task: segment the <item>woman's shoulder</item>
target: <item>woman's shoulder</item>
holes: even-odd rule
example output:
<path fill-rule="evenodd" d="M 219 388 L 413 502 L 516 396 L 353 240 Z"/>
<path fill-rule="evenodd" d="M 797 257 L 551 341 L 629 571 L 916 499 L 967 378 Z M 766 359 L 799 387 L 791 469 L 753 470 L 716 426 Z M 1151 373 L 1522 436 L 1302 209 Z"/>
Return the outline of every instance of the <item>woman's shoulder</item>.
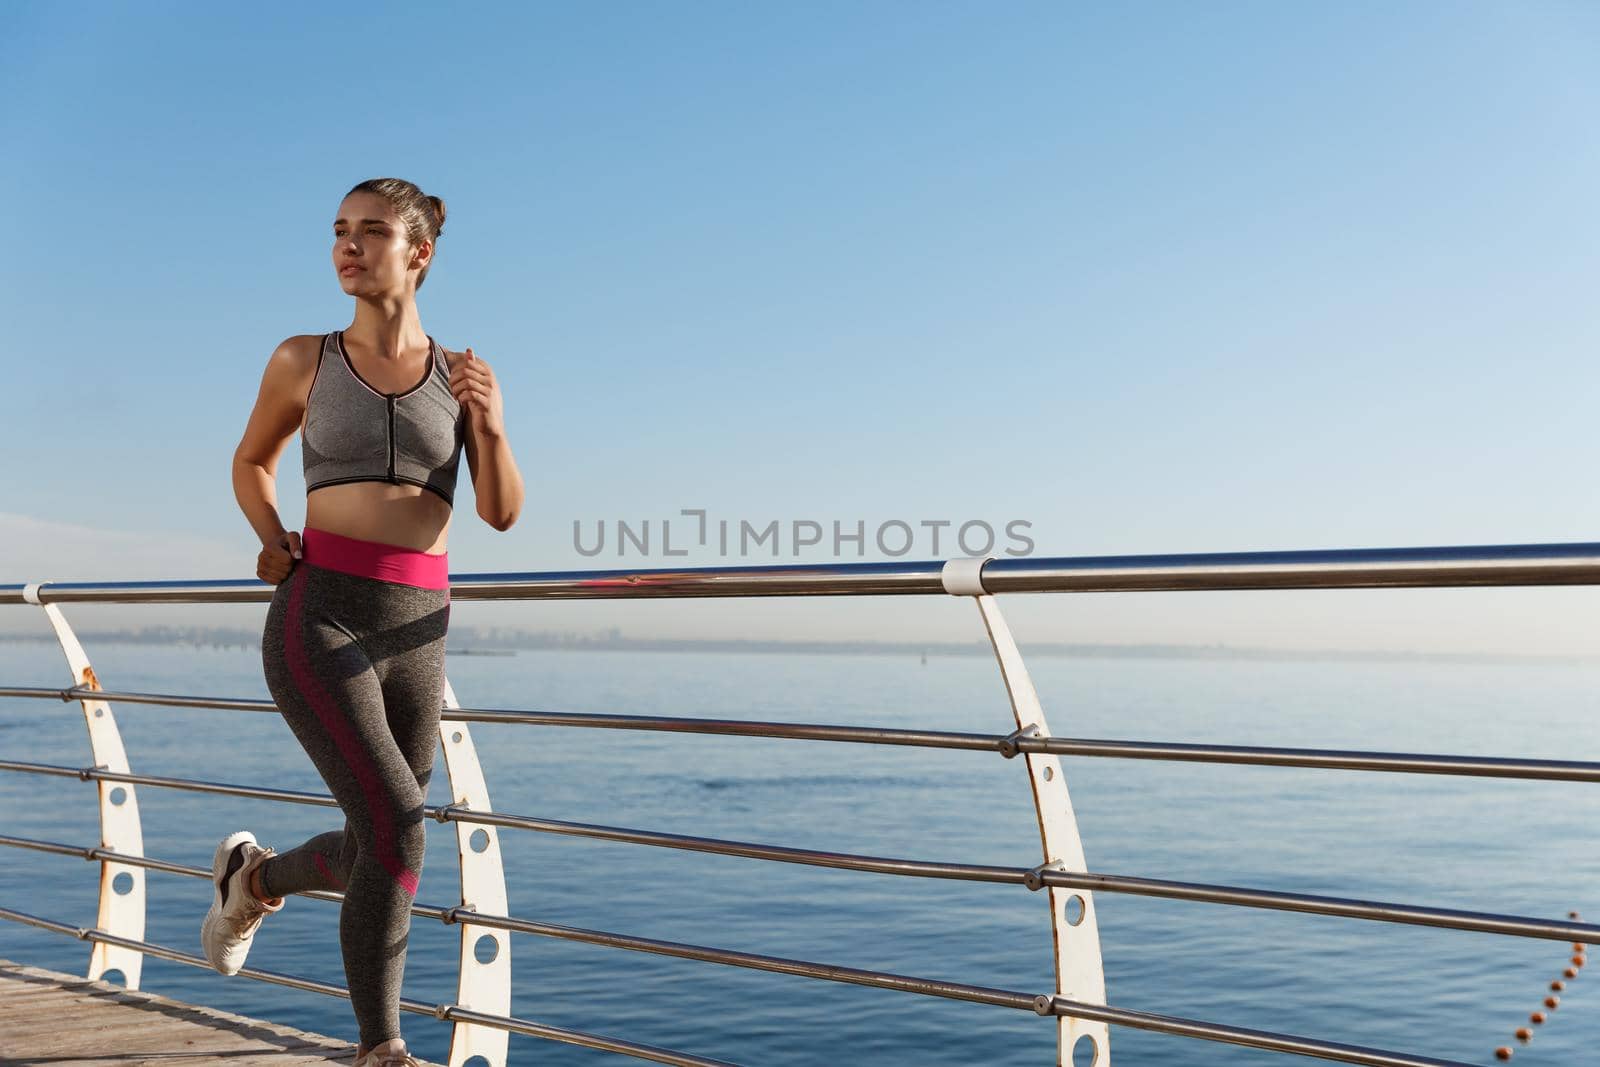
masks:
<path fill-rule="evenodd" d="M 296 369 L 314 367 L 320 356 L 324 342 L 329 335 L 324 333 L 291 335 L 283 340 L 274 350 L 271 357 L 272 360 L 289 364 Z"/>
<path fill-rule="evenodd" d="M 464 350 L 459 351 L 448 348 L 435 339 L 435 343 L 445 358 L 447 373 L 453 373 L 459 364 L 465 357 Z"/>

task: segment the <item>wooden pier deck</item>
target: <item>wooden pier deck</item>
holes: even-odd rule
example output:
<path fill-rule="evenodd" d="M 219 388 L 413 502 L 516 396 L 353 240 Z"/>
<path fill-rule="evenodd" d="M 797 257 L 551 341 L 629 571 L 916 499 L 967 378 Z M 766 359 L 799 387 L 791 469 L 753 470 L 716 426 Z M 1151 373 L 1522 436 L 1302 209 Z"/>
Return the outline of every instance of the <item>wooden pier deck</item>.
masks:
<path fill-rule="evenodd" d="M 230 1067 L 325 1067 L 330 1063 L 353 1063 L 356 1048 L 354 1043 L 210 1008 L 188 1004 L 143 991 L 129 991 L 117 984 L 84 978 L 0 959 L 0 1064 L 4 1067 L 189 1067 L 202 1064 L 226 1064 Z"/>

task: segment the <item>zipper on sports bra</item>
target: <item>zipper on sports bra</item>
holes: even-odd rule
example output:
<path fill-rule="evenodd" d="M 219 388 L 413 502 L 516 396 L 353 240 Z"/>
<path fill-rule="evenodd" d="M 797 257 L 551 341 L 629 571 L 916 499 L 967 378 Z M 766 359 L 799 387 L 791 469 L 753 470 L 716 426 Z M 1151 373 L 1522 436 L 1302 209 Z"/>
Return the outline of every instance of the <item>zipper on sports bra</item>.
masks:
<path fill-rule="evenodd" d="M 387 399 L 388 416 L 388 440 L 389 446 L 388 469 L 388 480 L 393 483 L 396 478 L 396 460 L 395 421 L 396 401 L 394 396 L 390 395 Z"/>

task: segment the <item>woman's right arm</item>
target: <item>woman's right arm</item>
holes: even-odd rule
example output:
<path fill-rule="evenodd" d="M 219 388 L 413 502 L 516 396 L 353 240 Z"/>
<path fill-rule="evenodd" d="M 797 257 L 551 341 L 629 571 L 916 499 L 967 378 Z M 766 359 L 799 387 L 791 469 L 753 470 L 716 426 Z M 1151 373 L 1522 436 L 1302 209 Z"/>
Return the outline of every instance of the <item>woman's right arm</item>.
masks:
<path fill-rule="evenodd" d="M 263 546 L 274 545 L 286 531 L 277 509 L 275 478 L 278 459 L 300 425 L 305 409 L 306 394 L 312 383 L 319 351 L 315 335 L 297 335 L 282 342 L 271 354 L 263 376 L 258 397 L 233 458 L 232 479 L 236 499 Z"/>

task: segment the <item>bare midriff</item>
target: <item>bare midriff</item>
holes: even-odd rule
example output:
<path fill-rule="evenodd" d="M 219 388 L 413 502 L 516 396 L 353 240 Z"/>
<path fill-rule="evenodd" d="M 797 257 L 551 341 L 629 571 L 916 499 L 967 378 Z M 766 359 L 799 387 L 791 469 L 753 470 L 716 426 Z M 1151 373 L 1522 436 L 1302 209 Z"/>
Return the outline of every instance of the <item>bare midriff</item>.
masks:
<path fill-rule="evenodd" d="M 307 495 L 306 525 L 348 537 L 396 545 L 424 552 L 437 553 L 446 551 L 448 529 L 452 513 L 452 506 L 433 491 L 414 485 L 372 481 L 347 483 L 321 487 Z"/>

